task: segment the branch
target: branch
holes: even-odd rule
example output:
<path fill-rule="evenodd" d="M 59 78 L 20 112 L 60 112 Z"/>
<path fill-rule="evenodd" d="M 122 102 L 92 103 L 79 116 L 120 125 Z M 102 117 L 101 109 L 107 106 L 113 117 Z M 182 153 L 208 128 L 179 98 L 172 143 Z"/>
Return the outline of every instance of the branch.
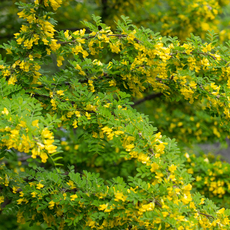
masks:
<path fill-rule="evenodd" d="M 139 100 L 133 103 L 135 104 L 131 105 L 131 107 L 133 107 L 144 102 L 148 100 L 151 100 L 161 96 L 162 95 L 164 94 L 161 93 L 155 93 L 151 94 L 147 96 L 142 99 Z"/>
<path fill-rule="evenodd" d="M 110 36 L 121 38 L 126 37 L 129 35 L 121 34 L 108 34 L 105 36 L 110 37 L 112 37 Z M 75 40 L 74 40 L 59 42 L 57 43 L 62 45 L 65 44 L 74 43 L 78 41 L 76 38 Z M 87 37 L 82 37 L 82 39 L 86 39 L 86 40 L 94 38 L 98 35 L 99 32 L 100 34 L 100 30 L 96 35 Z M 137 43 L 141 43 L 141 41 L 135 38 L 134 39 Z"/>
<path fill-rule="evenodd" d="M 30 158 L 31 158 L 30 154 L 29 156 L 23 156 L 25 157 L 18 158 L 18 161 L 24 162 L 25 161 Z"/>
<path fill-rule="evenodd" d="M 155 200 L 155 204 L 158 205 L 161 209 L 162 207 L 162 206 L 159 201 Z"/>
<path fill-rule="evenodd" d="M 198 214 L 203 215 L 209 218 L 213 218 L 214 220 L 214 217 L 210 215 L 204 213 L 198 212 Z"/>
<path fill-rule="evenodd" d="M 59 31 L 59 32 L 68 30 L 71 31 L 77 31 L 83 29 L 87 30 L 86 31 L 86 33 L 90 33 L 91 32 L 88 28 L 84 28 L 83 26 L 83 28 L 77 27 L 72 27 L 70 28 L 66 27 L 68 28 L 58 29 L 56 30 Z"/>

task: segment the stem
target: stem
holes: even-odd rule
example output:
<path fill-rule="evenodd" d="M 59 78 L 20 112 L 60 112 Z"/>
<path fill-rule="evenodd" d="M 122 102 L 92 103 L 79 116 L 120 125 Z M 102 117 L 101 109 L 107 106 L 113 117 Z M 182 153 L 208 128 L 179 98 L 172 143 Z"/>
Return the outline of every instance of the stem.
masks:
<path fill-rule="evenodd" d="M 162 93 L 155 93 L 151 94 L 147 96 L 142 99 L 139 100 L 133 103 L 135 104 L 131 105 L 133 107 L 142 103 L 148 100 L 150 100 L 154 99 L 163 95 Z"/>

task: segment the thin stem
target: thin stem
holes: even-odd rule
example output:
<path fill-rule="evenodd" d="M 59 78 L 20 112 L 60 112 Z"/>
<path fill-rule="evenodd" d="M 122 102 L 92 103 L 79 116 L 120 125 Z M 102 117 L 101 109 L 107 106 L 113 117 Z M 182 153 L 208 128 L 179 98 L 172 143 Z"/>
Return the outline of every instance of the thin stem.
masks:
<path fill-rule="evenodd" d="M 151 94 L 147 96 L 142 99 L 139 100 L 133 103 L 135 104 L 131 105 L 133 107 L 142 103 L 148 100 L 150 100 L 154 99 L 163 95 L 162 93 L 155 93 Z"/>

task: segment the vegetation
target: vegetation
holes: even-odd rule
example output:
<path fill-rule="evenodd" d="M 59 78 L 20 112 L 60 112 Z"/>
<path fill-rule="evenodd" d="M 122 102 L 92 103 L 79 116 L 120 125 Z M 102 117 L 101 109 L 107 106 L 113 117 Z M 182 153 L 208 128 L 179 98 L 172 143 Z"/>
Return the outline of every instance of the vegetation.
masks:
<path fill-rule="evenodd" d="M 1 45 L 0 72 L 0 179 L 1 229 L 179 229 L 229 229 L 230 221 L 229 199 L 230 197 L 229 164 L 209 155 L 194 155 L 193 145 L 209 141 L 223 141 L 229 136 L 230 124 L 230 43 L 225 41 L 229 36 L 228 28 L 222 29 L 228 18 L 228 1 L 200 0 L 188 1 L 119 1 L 121 0 L 82 2 L 55 0 L 36 0 L 17 3 L 19 9 L 17 21 L 14 5 L 4 12 L 15 22 L 5 30 L 2 39 L 6 39 L 14 33 L 14 38 Z M 88 13 L 94 13 L 91 20 Z M 19 31 L 13 32 L 20 25 Z"/>

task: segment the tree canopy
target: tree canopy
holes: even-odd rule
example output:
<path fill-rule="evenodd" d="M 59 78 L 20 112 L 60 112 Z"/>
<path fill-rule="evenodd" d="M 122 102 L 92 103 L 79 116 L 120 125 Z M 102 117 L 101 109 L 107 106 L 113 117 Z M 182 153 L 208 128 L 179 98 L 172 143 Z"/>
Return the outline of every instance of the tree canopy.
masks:
<path fill-rule="evenodd" d="M 4 26 L 1 39 L 7 39 L 14 34 L 14 38 L 1 44 L 0 71 L 0 192 L 1 215 L 4 221 L 0 223 L 1 228 L 46 229 L 188 229 L 229 229 L 230 223 L 229 196 L 230 198 L 229 164 L 209 155 L 194 155 L 193 144 L 205 142 L 222 141 L 229 137 L 230 123 L 230 57 L 228 37 L 228 28 L 222 29 L 228 18 L 228 1 L 201 0 L 185 1 L 132 1 L 110 0 L 92 1 L 36 0 L 16 2 L 19 12 L 15 15 L 16 7 L 5 1 L 2 23 L 10 19 L 12 24 Z M 9 220 L 17 219 L 17 223 Z"/>

